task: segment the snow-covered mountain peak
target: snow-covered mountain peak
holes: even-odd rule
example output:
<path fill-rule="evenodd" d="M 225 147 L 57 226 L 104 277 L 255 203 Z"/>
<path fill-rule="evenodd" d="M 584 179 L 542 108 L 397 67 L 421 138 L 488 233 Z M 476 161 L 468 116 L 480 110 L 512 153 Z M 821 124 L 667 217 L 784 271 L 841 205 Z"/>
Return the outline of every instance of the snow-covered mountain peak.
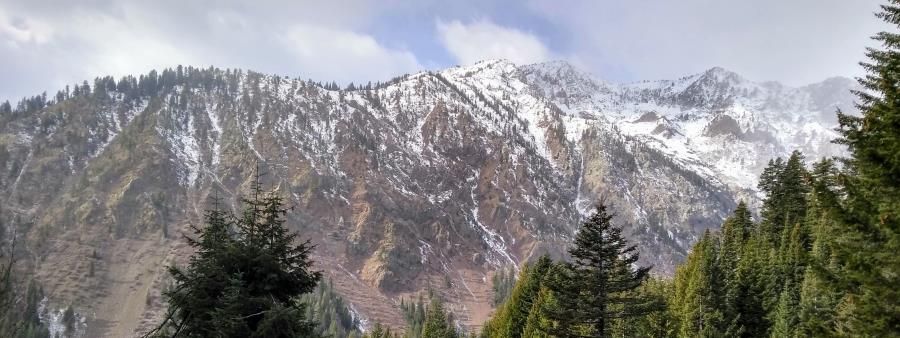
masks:
<path fill-rule="evenodd" d="M 440 71 L 441 74 L 452 76 L 470 77 L 473 76 L 499 76 L 508 75 L 514 73 L 517 68 L 516 64 L 506 59 L 489 59 L 485 60 L 479 61 L 471 65 L 467 65 L 459 66 Z"/>
<path fill-rule="evenodd" d="M 837 77 L 799 88 L 790 87 L 777 82 L 755 82 L 722 67 L 713 67 L 703 72 L 670 80 L 645 81 L 625 84 L 610 84 L 576 68 L 563 60 L 518 66 L 522 79 L 557 105 L 570 117 L 594 116 L 600 122 L 612 124 L 624 134 L 642 140 L 695 171 L 712 175 L 738 189 L 754 189 L 758 173 L 770 158 L 787 155 L 790 151 L 798 149 L 807 153 L 810 160 L 840 154 L 841 148 L 830 143 L 836 136 L 833 130 L 835 124 L 834 113 L 837 108 L 853 111 L 853 97 L 850 90 L 856 86 L 851 79 Z M 577 130 L 585 121 L 569 117 Z"/>
<path fill-rule="evenodd" d="M 709 69 L 703 73 L 700 77 L 714 80 L 716 82 L 741 83 L 748 81 L 740 75 L 735 72 L 731 71 L 719 66 L 716 66 Z"/>

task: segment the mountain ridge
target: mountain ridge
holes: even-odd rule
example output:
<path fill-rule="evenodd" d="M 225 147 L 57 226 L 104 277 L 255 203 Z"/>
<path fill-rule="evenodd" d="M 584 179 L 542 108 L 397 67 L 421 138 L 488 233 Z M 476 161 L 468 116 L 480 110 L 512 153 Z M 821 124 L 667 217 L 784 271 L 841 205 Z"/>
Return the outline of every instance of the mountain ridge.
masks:
<path fill-rule="evenodd" d="M 320 246 L 316 258 L 338 288 L 366 316 L 398 327 L 403 322 L 396 306 L 400 299 L 430 288 L 456 301 L 449 305 L 465 326 L 478 326 L 490 311 L 490 288 L 484 282 L 500 267 L 517 266 L 542 253 L 561 256 L 580 220 L 601 195 L 616 207 L 618 221 L 641 247 L 643 264 L 655 264 L 659 273 L 668 274 L 703 230 L 717 227 L 739 198 L 755 199 L 755 169 L 774 156 L 783 156 L 796 145 L 810 145 L 830 136 L 806 114 L 822 115 L 808 93 L 762 88 L 758 94 L 711 81 L 689 88 L 608 85 L 566 64 L 521 66 L 495 59 L 468 66 L 401 76 L 386 83 L 345 90 L 297 79 L 243 71 L 181 67 L 118 80 L 103 78 L 57 97 L 0 114 L 0 165 L 9 173 L 0 178 L 4 209 L 35 219 L 29 233 L 32 266 L 39 280 L 51 286 L 53 304 L 77 303 L 99 314 L 92 321 L 93 333 L 125 335 L 144 330 L 159 316 L 159 292 L 166 283 L 160 266 L 182 262 L 189 253 L 177 234 L 189 232 L 187 225 L 199 223 L 209 195 L 219 194 L 234 208 L 259 164 L 267 173 L 266 183 L 279 189 L 296 209 L 290 220 Z M 815 149 L 809 157 L 830 156 L 832 149 Z M 127 260 L 146 261 L 146 267 L 133 267 Z M 120 281 L 122 275 L 133 279 L 139 287 Z M 803 108 L 790 115 L 775 109 Z M 122 302 L 144 296 L 147 302 Z M 809 128 L 791 128 L 799 121 Z"/>

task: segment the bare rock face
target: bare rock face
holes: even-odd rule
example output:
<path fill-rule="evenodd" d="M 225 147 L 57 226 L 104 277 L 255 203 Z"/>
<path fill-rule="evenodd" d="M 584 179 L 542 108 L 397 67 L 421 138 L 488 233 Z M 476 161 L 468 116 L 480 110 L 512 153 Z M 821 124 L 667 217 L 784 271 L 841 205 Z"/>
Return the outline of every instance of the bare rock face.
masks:
<path fill-rule="evenodd" d="M 430 289 L 445 295 L 463 325 L 478 326 L 490 311 L 490 273 L 503 267 L 519 267 L 543 253 L 562 258 L 580 222 L 600 198 L 613 206 L 617 220 L 641 249 L 641 264 L 653 264 L 655 273 L 670 274 L 703 230 L 717 228 L 741 197 L 753 200 L 756 171 L 771 157 L 828 138 L 827 128 L 786 129 L 784 121 L 807 121 L 826 100 L 821 93 L 836 91 L 841 81 L 800 89 L 757 85 L 720 69 L 674 81 L 619 85 L 606 84 L 561 62 L 518 66 L 502 60 L 399 77 L 387 83 L 355 90 L 339 90 L 300 80 L 232 70 L 180 68 L 117 81 L 101 78 L 95 87 L 34 107 L 0 115 L 0 188 L 4 225 L 16 218 L 26 220 L 28 264 L 48 291 L 52 305 L 73 304 L 82 313 L 89 313 L 88 335 L 126 336 L 149 329 L 160 317 L 167 265 L 184 264 L 191 253 L 183 239 L 215 196 L 235 211 L 258 169 L 265 185 L 280 192 L 294 209 L 288 217 L 296 232 L 316 243 L 316 264 L 364 317 L 398 327 L 404 324 L 398 308 L 400 298 Z M 770 107 L 793 107 L 806 114 L 788 116 Z M 810 158 L 833 151 L 819 148 Z M 727 137 L 741 132 L 753 137 Z"/>
<path fill-rule="evenodd" d="M 742 138 L 744 134 L 740 127 L 735 119 L 727 115 L 719 115 L 712 119 L 705 129 L 703 135 L 709 137 L 726 136 L 730 136 L 738 139 Z"/>

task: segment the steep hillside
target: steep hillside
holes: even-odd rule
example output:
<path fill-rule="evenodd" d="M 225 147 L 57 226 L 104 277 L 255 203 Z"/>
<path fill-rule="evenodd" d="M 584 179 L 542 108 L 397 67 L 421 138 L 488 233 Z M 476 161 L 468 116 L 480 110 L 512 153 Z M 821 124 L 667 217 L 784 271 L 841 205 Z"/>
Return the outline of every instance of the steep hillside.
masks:
<path fill-rule="evenodd" d="M 755 199 L 754 178 L 767 159 L 799 147 L 814 157 L 834 153 L 840 149 L 818 146 L 832 136 L 826 110 L 848 105 L 845 96 L 833 96 L 852 84 L 838 78 L 796 90 L 771 83 L 755 84 L 717 67 L 703 74 L 670 81 L 622 85 L 607 84 L 560 62 L 521 66 L 504 61 L 487 61 L 468 66 L 402 76 L 385 83 L 341 90 L 306 81 L 237 70 L 181 68 L 116 80 L 107 77 L 63 91 L 50 100 L 43 95 L 26 100 L 15 109 L 0 109 L 0 198 L 6 219 L 28 219 L 27 263 L 46 287 L 52 306 L 72 305 L 88 317 L 88 335 L 125 336 L 148 329 L 158 318 L 161 305 L 159 294 L 166 284 L 165 265 L 183 263 L 190 254 L 182 237 L 189 224 L 197 224 L 213 195 L 235 208 L 258 169 L 265 183 L 285 196 L 294 208 L 289 217 L 299 233 L 318 244 L 314 258 L 350 303 L 367 319 L 402 326 L 399 299 L 430 288 L 445 295 L 463 325 L 479 325 L 490 312 L 490 276 L 496 269 L 520 265 L 539 254 L 562 255 L 580 220 L 600 197 L 613 205 L 631 238 L 640 244 L 643 263 L 655 265 L 657 273 L 668 274 L 703 230 L 716 227 L 734 207 L 737 195 Z"/>

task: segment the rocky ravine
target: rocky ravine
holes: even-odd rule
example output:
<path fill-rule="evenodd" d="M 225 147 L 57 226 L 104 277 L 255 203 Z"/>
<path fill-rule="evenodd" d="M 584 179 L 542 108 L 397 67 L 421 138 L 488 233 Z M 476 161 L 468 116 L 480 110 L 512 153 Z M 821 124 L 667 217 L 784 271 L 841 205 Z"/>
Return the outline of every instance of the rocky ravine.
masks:
<path fill-rule="evenodd" d="M 834 136 L 829 118 L 835 107 L 851 107 L 850 80 L 836 79 L 802 88 L 751 82 L 719 68 L 677 80 L 621 85 L 605 83 L 560 62 L 518 66 L 501 60 L 405 76 L 366 89 L 330 90 L 311 82 L 244 71 L 182 68 L 120 80 L 98 79 L 95 86 L 0 114 L 0 207 L 6 224 L 25 224 L 27 268 L 35 272 L 55 306 L 73 305 L 87 317 L 87 335 L 127 336 L 146 330 L 159 319 L 166 265 L 184 263 L 191 252 L 181 237 L 189 224 L 197 224 L 214 193 L 236 209 L 258 166 L 266 184 L 286 197 L 295 210 L 290 216 L 295 229 L 318 244 L 315 259 L 357 311 L 370 320 L 402 327 L 398 299 L 429 288 L 444 294 L 463 325 L 477 326 L 490 314 L 490 274 L 501 266 L 520 266 L 538 254 L 562 255 L 580 221 L 599 197 L 612 204 L 633 240 L 639 243 L 644 264 L 653 264 L 657 273 L 670 274 L 702 230 L 717 227 L 740 197 L 755 200 L 754 179 L 768 159 L 800 147 L 813 158 L 840 152 L 825 142 Z"/>

